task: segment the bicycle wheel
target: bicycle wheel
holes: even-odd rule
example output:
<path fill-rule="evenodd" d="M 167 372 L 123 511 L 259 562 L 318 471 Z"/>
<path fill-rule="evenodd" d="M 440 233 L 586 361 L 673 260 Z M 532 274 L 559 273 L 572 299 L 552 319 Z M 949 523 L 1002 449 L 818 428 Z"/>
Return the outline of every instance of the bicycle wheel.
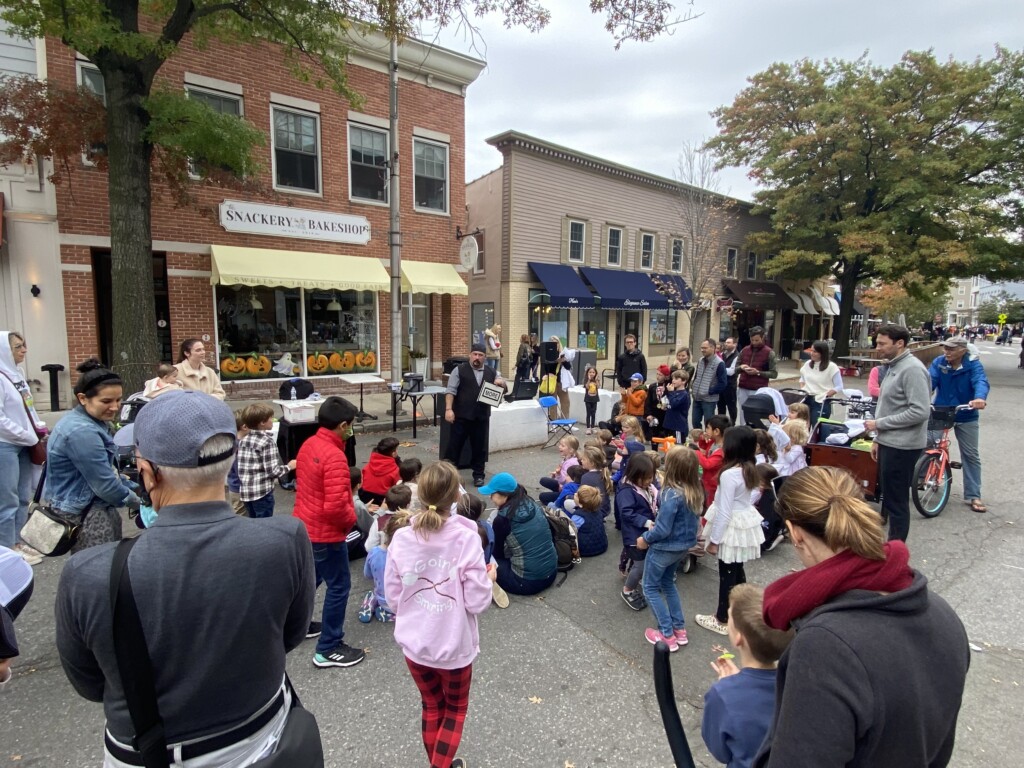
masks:
<path fill-rule="evenodd" d="M 952 484 L 952 470 L 947 459 L 944 463 L 942 454 L 937 452 L 923 454 L 915 466 L 914 475 L 915 481 L 912 487 L 912 498 L 915 506 L 923 517 L 932 518 L 940 514 L 949 500 Z"/>

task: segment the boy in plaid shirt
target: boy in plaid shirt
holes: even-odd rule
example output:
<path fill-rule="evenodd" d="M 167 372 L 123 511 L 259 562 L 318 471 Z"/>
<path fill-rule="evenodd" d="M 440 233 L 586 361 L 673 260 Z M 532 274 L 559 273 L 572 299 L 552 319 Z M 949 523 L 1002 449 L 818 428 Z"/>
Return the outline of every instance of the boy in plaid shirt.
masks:
<path fill-rule="evenodd" d="M 252 518 L 265 518 L 274 516 L 274 486 L 277 479 L 296 467 L 295 459 L 283 465 L 280 460 L 280 454 L 271 433 L 274 414 L 273 408 L 265 403 L 257 403 L 244 407 L 241 415 L 244 426 L 248 428 L 248 433 L 239 443 L 237 457 L 238 474 L 241 484 L 240 497 Z"/>

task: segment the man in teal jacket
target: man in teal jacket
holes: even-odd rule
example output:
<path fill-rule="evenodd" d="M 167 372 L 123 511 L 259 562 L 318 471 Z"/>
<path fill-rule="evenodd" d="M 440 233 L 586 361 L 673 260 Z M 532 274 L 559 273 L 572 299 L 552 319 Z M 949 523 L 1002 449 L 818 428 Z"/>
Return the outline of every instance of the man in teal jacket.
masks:
<path fill-rule="evenodd" d="M 957 414 L 954 430 L 960 451 L 963 468 L 964 500 L 976 512 L 986 512 L 987 508 L 981 500 L 981 464 L 979 450 L 979 410 L 986 408 L 986 401 L 990 388 L 983 366 L 977 356 L 970 353 L 967 338 L 957 335 L 942 342 L 945 354 L 935 359 L 929 369 L 932 389 L 935 394 L 933 402 L 937 406 L 952 406 L 969 404 L 976 410 L 962 411 Z M 938 437 L 930 433 L 929 438 Z"/>

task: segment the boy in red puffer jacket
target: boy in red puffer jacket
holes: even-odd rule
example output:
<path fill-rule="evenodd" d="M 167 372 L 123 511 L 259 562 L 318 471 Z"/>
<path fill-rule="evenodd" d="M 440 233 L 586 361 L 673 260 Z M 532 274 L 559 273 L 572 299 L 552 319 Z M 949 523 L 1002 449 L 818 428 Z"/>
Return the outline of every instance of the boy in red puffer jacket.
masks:
<path fill-rule="evenodd" d="M 319 429 L 299 450 L 296 469 L 297 485 L 294 513 L 305 525 L 312 545 L 317 586 L 322 582 L 327 584 L 322 617 L 322 626 L 311 625 L 307 638 L 319 635 L 313 662 L 316 667 L 349 667 L 363 661 L 364 651 L 345 644 L 343 626 L 351 584 L 346 538 L 356 522 L 349 468 L 345 454 L 345 441 L 357 411 L 355 406 L 343 398 L 333 396 L 327 398 L 320 407 L 318 418 Z"/>

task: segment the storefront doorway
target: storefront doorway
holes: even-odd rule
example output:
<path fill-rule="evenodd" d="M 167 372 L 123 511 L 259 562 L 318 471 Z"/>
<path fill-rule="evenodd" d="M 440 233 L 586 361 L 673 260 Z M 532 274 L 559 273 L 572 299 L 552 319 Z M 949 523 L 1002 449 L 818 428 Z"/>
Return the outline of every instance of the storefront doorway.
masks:
<path fill-rule="evenodd" d="M 113 336 L 112 320 L 113 312 L 111 278 L 111 256 L 109 251 L 92 251 L 92 267 L 95 290 L 97 325 L 100 359 L 107 364 L 112 364 Z M 165 254 L 155 252 L 152 257 L 152 269 L 157 329 L 158 352 L 160 361 L 169 362 L 176 362 L 172 347 L 166 260 Z"/>
<path fill-rule="evenodd" d="M 619 354 L 625 349 L 625 336 L 632 335 L 637 338 L 638 348 L 643 349 L 643 344 L 645 340 L 641 333 L 642 317 L 642 312 L 636 311 L 618 310 L 617 323 L 616 345 L 614 350 L 610 357 L 614 359 Z"/>

